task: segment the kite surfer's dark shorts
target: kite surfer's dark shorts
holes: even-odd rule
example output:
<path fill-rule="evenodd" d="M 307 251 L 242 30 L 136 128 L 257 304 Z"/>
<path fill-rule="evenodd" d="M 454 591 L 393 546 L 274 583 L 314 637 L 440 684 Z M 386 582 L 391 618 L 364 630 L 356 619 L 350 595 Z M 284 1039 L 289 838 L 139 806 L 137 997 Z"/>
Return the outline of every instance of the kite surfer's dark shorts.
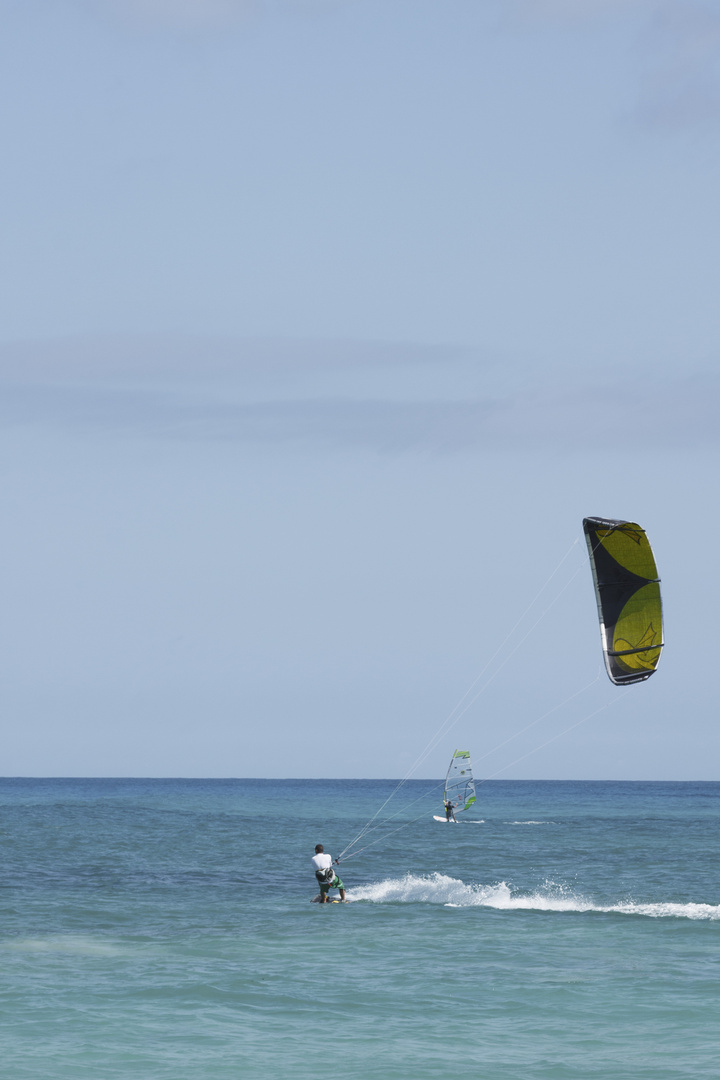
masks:
<path fill-rule="evenodd" d="M 344 885 L 336 874 L 333 881 L 329 883 L 320 883 L 320 891 L 322 895 L 326 895 L 331 888 L 344 889 Z"/>

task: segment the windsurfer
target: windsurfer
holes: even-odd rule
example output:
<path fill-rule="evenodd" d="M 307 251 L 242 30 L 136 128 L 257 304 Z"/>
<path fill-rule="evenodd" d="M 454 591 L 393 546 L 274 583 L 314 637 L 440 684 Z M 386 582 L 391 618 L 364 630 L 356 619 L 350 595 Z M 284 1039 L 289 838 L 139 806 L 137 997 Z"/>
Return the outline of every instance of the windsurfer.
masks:
<path fill-rule="evenodd" d="M 320 887 L 321 903 L 328 903 L 328 893 L 331 888 L 338 888 L 341 902 L 345 900 L 345 892 L 343 883 L 334 871 L 330 854 L 324 852 L 323 844 L 316 844 L 315 849 L 315 854 L 312 860 L 316 878 Z"/>
<path fill-rule="evenodd" d="M 453 804 L 449 799 L 445 804 L 446 820 L 448 821 L 453 820 L 451 821 L 457 822 L 454 813 Z"/>

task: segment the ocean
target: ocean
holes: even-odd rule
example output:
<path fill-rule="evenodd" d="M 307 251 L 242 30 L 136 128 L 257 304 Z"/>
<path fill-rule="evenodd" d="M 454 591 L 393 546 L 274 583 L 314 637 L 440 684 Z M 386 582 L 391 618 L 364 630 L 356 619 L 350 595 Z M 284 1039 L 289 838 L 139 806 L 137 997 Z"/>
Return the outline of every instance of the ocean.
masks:
<path fill-rule="evenodd" d="M 432 780 L 407 782 L 354 849 L 365 849 L 339 866 L 350 904 L 310 904 L 317 890 L 310 861 L 316 842 L 336 857 L 393 793 L 393 781 L 299 780 L 1 779 L 0 1064 L 6 1080 L 233 1080 L 248 1076 L 401 1080 L 470 1077 L 486 1080 L 716 1080 L 720 1073 L 720 783 L 491 782 L 478 786 L 478 801 L 456 826 L 431 819 L 442 810 L 442 784 Z"/>

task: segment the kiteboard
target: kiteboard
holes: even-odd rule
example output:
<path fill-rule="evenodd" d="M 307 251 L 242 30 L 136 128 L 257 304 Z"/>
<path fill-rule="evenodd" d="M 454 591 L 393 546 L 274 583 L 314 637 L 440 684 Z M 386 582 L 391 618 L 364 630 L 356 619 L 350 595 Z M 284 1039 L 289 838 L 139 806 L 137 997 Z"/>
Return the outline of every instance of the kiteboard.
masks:
<path fill-rule="evenodd" d="M 331 899 L 327 899 L 326 903 L 332 903 L 336 904 L 343 903 L 349 903 L 350 901 L 346 898 L 345 900 L 341 900 L 338 898 Z M 322 894 L 319 894 L 312 898 L 310 902 L 317 903 L 322 903 Z"/>
<path fill-rule="evenodd" d="M 433 819 L 440 822 L 447 823 L 458 823 L 452 819 L 448 819 L 443 816 L 433 815 Z"/>

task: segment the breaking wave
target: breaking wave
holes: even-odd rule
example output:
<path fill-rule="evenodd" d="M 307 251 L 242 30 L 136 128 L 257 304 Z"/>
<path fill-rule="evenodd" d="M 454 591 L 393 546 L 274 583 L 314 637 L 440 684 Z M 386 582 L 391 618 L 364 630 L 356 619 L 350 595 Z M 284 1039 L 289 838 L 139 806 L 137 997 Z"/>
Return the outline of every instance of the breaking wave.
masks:
<path fill-rule="evenodd" d="M 698 920 L 720 920 L 720 905 L 669 902 L 639 903 L 628 901 L 610 905 L 600 905 L 562 885 L 548 881 L 539 889 L 530 893 L 514 892 L 506 882 L 489 885 L 471 885 L 439 873 L 424 876 L 411 874 L 352 889 L 351 900 L 375 903 L 428 903 L 460 908 L 469 907 L 484 907 L 500 910 L 511 910 L 561 912 L 591 912 L 654 917 L 671 917 Z"/>

